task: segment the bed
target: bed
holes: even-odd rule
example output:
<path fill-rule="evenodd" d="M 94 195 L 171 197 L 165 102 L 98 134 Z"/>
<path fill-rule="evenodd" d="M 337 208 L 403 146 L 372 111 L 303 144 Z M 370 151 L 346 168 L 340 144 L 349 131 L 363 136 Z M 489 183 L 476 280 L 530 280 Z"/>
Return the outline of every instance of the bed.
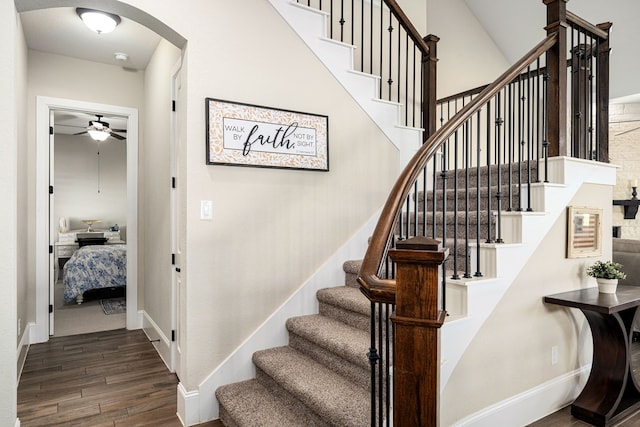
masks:
<path fill-rule="evenodd" d="M 112 245 L 96 245 L 84 246 L 75 251 L 63 268 L 64 299 L 65 303 L 75 302 L 81 304 L 85 298 L 85 292 L 102 289 L 109 290 L 124 290 L 126 285 L 126 244 L 114 244 Z"/>

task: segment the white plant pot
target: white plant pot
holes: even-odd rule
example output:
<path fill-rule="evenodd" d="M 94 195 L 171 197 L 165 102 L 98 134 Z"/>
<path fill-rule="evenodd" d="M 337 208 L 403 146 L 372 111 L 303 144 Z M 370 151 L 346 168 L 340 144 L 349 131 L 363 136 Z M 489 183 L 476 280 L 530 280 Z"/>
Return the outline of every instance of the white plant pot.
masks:
<path fill-rule="evenodd" d="M 597 284 L 598 284 L 598 288 L 600 293 L 612 294 L 616 292 L 617 287 L 618 283 L 618 279 L 612 279 L 596 278 Z"/>

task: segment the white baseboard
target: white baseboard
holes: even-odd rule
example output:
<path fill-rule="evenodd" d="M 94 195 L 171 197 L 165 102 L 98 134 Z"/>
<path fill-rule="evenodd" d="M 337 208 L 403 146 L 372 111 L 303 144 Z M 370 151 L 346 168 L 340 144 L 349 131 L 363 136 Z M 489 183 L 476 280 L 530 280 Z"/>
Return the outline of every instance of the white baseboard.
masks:
<path fill-rule="evenodd" d="M 16 427 L 20 427 L 21 424 L 19 419 L 16 419 L 15 426 Z"/>
<path fill-rule="evenodd" d="M 167 367 L 172 372 L 174 372 L 171 355 L 171 341 L 146 311 L 142 311 L 142 329 L 154 346 L 159 355 Z"/>
<path fill-rule="evenodd" d="M 188 392 L 180 382 L 177 387 L 177 415 L 181 422 L 185 426 L 189 426 L 197 424 L 201 422 L 199 413 L 200 397 L 199 392 L 197 391 Z M 213 399 L 215 402 L 215 397 Z"/>
<path fill-rule="evenodd" d="M 518 426 L 528 425 L 555 412 L 573 402 L 586 383 L 591 368 L 590 364 L 558 377 L 557 377 L 527 391 L 511 397 L 475 413 L 453 424 L 456 427 L 491 427 L 503 425 Z"/>
<path fill-rule="evenodd" d="M 30 322 L 25 325 L 19 344 L 17 348 L 17 358 L 16 356 L 17 364 L 17 382 L 19 383 L 26 359 L 28 353 L 28 349 L 31 342 L 31 338 L 32 328 L 35 328 L 35 322 Z M 26 346 L 26 351 L 23 352 L 23 350 Z"/>

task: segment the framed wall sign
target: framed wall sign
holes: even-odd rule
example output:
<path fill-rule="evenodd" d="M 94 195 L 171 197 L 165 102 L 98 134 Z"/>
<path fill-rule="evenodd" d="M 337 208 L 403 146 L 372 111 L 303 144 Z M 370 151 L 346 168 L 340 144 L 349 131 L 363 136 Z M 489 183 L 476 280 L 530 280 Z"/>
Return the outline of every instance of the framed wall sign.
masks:
<path fill-rule="evenodd" d="M 602 218 L 602 209 L 594 208 L 568 206 L 568 227 L 567 258 L 591 257 L 600 256 L 602 252 L 601 238 L 602 238 L 601 222 Z"/>
<path fill-rule="evenodd" d="M 329 171 L 328 134 L 328 116 L 298 112 L 226 101 L 206 97 L 206 163 L 211 164 L 299 169 L 323 171 Z"/>

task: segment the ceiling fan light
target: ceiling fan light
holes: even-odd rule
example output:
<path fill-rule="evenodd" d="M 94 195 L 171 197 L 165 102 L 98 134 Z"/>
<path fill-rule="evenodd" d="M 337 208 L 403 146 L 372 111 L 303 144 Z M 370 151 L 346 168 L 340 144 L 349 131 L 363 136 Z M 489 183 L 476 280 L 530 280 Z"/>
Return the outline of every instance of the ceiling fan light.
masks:
<path fill-rule="evenodd" d="M 110 134 L 108 131 L 102 130 L 91 129 L 87 131 L 91 138 L 95 140 L 100 142 L 104 141 L 108 138 Z"/>
<path fill-rule="evenodd" d="M 87 27 L 99 34 L 104 34 L 112 32 L 121 21 L 120 17 L 116 15 L 105 12 L 89 9 L 81 8 L 77 8 L 76 11 L 79 17 L 80 17 Z"/>

